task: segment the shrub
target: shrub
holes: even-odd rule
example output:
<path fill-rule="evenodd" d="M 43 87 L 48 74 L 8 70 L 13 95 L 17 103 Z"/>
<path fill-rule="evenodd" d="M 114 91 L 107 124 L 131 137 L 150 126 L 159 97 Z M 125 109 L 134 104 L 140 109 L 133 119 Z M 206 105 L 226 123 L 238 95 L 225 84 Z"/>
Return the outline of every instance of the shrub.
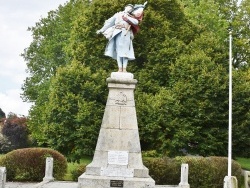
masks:
<path fill-rule="evenodd" d="M 86 165 L 85 164 L 81 164 L 80 166 L 79 164 L 79 167 L 71 171 L 71 174 L 73 181 L 77 181 L 79 176 L 83 174 L 84 173 L 86 169 Z"/>
<path fill-rule="evenodd" d="M 175 185 L 179 183 L 180 177 L 180 164 L 176 163 L 178 162 L 173 159 L 169 158 L 148 158 L 144 159 L 144 164 L 148 169 L 149 167 L 149 172 L 151 176 L 155 181 L 157 184 L 162 185 L 163 185 L 167 183 L 169 185 Z"/>
<path fill-rule="evenodd" d="M 205 188 L 209 187 L 214 188 L 221 188 L 221 185 L 222 187 L 224 181 L 224 177 L 227 176 L 228 168 L 228 159 L 225 157 L 218 157 L 212 156 L 214 157 L 186 157 L 176 158 L 176 160 L 179 160 L 184 163 L 188 163 L 189 165 L 189 181 L 190 185 L 194 187 Z M 232 161 L 232 176 L 236 176 L 240 185 L 242 183 L 241 168 L 240 164 L 233 160 Z"/>
<path fill-rule="evenodd" d="M 223 186 L 223 182 L 224 178 L 227 174 L 227 158 L 223 157 L 177 157 L 173 159 L 167 158 L 161 158 L 151 159 L 149 158 L 144 161 L 145 166 L 149 167 L 149 172 L 152 177 L 156 182 L 156 184 L 165 185 L 175 185 L 179 184 L 180 180 L 180 176 L 181 166 L 182 163 L 188 163 L 189 167 L 189 175 L 188 180 L 191 187 L 208 188 L 220 188 Z M 240 186 L 243 181 L 241 174 L 241 166 L 237 162 L 233 161 L 232 164 L 232 175 L 237 177 Z"/>
<path fill-rule="evenodd" d="M 53 176 L 57 179 L 59 180 L 63 178 L 66 173 L 67 169 L 67 163 L 66 159 L 63 155 L 56 151 L 51 149 L 41 148 L 26 148 L 24 149 L 20 149 L 10 152 L 3 156 L 0 160 L 0 164 L 1 166 L 5 166 L 7 169 L 7 179 L 9 180 L 26 181 L 42 181 L 42 180 L 45 175 L 46 156 L 47 157 L 53 157 L 54 161 Z"/>

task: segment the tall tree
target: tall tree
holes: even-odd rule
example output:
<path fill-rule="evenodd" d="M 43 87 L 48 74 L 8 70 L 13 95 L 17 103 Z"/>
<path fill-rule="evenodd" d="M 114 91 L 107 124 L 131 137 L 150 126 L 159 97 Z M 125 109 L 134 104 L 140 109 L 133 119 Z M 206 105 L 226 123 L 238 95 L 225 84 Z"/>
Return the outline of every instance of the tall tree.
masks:
<path fill-rule="evenodd" d="M 233 38 L 234 64 L 236 67 L 240 67 L 244 66 L 249 67 L 250 55 L 250 40 L 249 42 L 250 34 L 250 25 L 249 21 L 250 17 L 250 1 L 248 0 L 242 0 L 240 6 L 238 7 L 238 11 L 235 15 L 233 20 L 232 21 L 232 34 Z"/>
<path fill-rule="evenodd" d="M 81 156 L 85 154 L 92 155 L 94 150 L 101 122 L 101 117 L 103 113 L 103 109 L 105 102 L 105 98 L 106 88 L 104 88 L 102 82 L 106 81 L 102 79 L 104 72 L 100 71 L 96 73 L 91 72 L 89 68 L 84 67 L 81 63 L 75 61 L 70 64 L 58 69 L 56 74 L 51 81 L 49 99 L 44 105 L 44 109 L 40 111 L 40 114 L 43 118 L 39 125 L 31 121 L 29 125 L 33 132 L 33 134 L 39 142 L 60 151 L 67 156 L 69 160 L 77 160 L 81 158 Z"/>
<path fill-rule="evenodd" d="M 227 142 L 228 106 L 228 42 L 227 37 L 230 17 L 228 17 L 226 9 L 230 8 L 228 1 L 222 0 L 218 2 L 210 0 L 193 1 L 189 0 L 181 1 L 149 0 L 139 34 L 134 38 L 134 46 L 137 60 L 129 63 L 128 70 L 134 73 L 139 82 L 135 95 L 141 140 L 143 149 L 153 149 L 157 148 L 159 152 L 171 155 L 183 154 L 183 150 L 192 154 L 209 155 L 225 155 L 227 151 L 226 142 Z M 53 12 L 53 16 L 43 19 L 31 30 L 34 34 L 34 41 L 24 54 L 31 76 L 24 82 L 24 99 L 36 102 L 30 111 L 29 126 L 33 135 L 40 145 L 49 146 L 59 150 L 73 160 L 79 159 L 83 154 L 89 154 L 93 151 L 102 117 L 107 93 L 105 80 L 110 72 L 118 68 L 115 61 L 102 55 L 107 41 L 104 37 L 96 35 L 96 31 L 101 28 L 105 20 L 118 11 L 123 10 L 122 5 L 139 2 L 132 0 L 124 0 L 121 6 L 121 1 L 109 1 L 97 0 L 93 1 L 71 0 L 68 4 Z M 243 120 L 246 115 L 237 104 L 237 112 Z M 245 77 L 245 74 L 239 74 L 238 78 Z M 240 86 L 235 95 L 241 90 Z M 248 140 L 244 136 L 244 141 Z M 239 151 L 238 155 L 243 155 Z"/>
<path fill-rule="evenodd" d="M 74 1 L 68 3 L 64 6 L 60 6 L 57 10 L 48 12 L 48 17 L 43 18 L 32 27 L 27 29 L 32 32 L 33 40 L 29 47 L 25 49 L 24 53 L 22 55 L 27 63 L 27 70 L 30 76 L 26 78 L 22 88 L 23 90 L 23 99 L 32 102 L 39 103 L 39 101 L 42 103 L 47 100 L 48 93 L 48 89 L 50 84 L 50 78 L 55 74 L 58 67 L 63 66 L 68 63 L 69 63 L 71 58 L 66 51 L 66 47 L 68 43 L 70 36 L 70 32 L 74 18 L 75 14 L 73 11 Z"/>

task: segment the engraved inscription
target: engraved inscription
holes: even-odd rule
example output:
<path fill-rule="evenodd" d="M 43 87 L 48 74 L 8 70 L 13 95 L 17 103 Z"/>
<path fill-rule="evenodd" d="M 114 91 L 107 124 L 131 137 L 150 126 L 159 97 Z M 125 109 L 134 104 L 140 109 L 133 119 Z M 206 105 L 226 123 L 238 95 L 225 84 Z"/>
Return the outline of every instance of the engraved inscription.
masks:
<path fill-rule="evenodd" d="M 108 151 L 108 164 L 123 165 L 128 165 L 128 151 Z"/>
<path fill-rule="evenodd" d="M 122 180 L 110 180 L 110 187 L 123 187 L 124 183 L 124 181 Z"/>

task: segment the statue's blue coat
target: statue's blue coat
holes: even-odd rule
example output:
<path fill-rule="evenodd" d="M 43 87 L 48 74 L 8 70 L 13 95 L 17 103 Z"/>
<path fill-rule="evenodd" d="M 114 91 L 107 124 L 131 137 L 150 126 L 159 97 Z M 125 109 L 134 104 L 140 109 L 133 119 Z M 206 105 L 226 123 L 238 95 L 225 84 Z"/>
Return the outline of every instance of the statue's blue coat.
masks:
<path fill-rule="evenodd" d="M 104 25 L 101 30 L 104 31 L 113 26 L 119 25 L 123 25 L 126 27 L 124 28 L 115 28 L 113 32 L 112 37 L 110 38 L 105 50 L 105 55 L 114 58 L 112 59 L 117 59 L 117 55 L 119 57 L 125 57 L 131 60 L 135 59 L 134 51 L 133 47 L 132 40 L 134 37 L 133 33 L 130 28 L 128 23 L 122 19 L 122 14 L 123 16 L 124 12 L 118 12 L 113 16 L 107 20 L 106 20 Z M 128 28 L 129 27 L 128 31 L 126 28 Z"/>

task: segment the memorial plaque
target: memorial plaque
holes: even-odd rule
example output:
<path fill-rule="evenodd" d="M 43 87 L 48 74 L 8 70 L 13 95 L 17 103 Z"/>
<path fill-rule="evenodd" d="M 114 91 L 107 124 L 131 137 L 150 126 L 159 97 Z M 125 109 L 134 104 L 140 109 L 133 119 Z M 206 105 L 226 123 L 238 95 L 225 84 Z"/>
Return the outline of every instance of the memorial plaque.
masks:
<path fill-rule="evenodd" d="M 128 151 L 108 151 L 108 164 L 121 165 L 128 165 Z"/>
<path fill-rule="evenodd" d="M 124 181 L 122 180 L 110 180 L 110 187 L 123 187 Z"/>

